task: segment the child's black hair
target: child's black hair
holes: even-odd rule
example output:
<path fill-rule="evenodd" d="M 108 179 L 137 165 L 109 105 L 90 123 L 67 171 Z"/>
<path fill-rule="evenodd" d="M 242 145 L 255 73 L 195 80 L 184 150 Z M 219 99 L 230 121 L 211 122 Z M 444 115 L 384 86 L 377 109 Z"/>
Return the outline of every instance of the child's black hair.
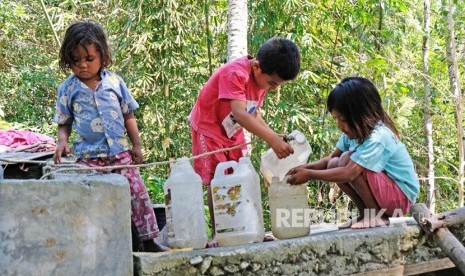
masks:
<path fill-rule="evenodd" d="M 65 72 L 69 69 L 74 62 L 72 55 L 74 50 L 79 46 L 85 47 L 90 44 L 94 45 L 96 49 L 101 55 L 102 67 L 109 67 L 112 63 L 112 59 L 110 50 L 104 30 L 97 22 L 90 20 L 81 20 L 83 21 L 78 21 L 69 26 L 67 30 L 59 52 L 60 63 L 59 64 L 61 69 Z"/>
<path fill-rule="evenodd" d="M 268 40 L 260 47 L 256 55 L 256 59 L 259 63 L 262 72 L 270 75 L 275 73 L 282 79 L 285 81 L 295 79 L 300 70 L 300 53 L 298 48 L 295 43 L 288 39 L 275 37 Z"/>
<path fill-rule="evenodd" d="M 331 91 L 327 99 L 327 108 L 329 112 L 336 111 L 344 117 L 355 138 L 362 142 L 371 134 L 377 123 L 381 121 L 393 131 L 397 136 L 398 133 L 391 119 L 383 109 L 380 95 L 374 84 L 367 79 L 360 77 L 349 77 L 344 79 L 335 87 Z"/>

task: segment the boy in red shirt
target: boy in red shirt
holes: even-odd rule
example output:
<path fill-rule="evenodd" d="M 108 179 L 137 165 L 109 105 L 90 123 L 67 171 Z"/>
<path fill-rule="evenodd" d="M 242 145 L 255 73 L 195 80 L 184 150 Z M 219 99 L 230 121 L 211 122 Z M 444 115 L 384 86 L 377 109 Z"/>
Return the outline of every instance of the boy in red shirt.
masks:
<path fill-rule="evenodd" d="M 300 70 L 300 53 L 294 42 L 283 38 L 272 38 L 265 42 L 258 51 L 256 57 L 246 56 L 230 61 L 218 69 L 209 79 L 200 92 L 197 100 L 190 114 L 190 120 L 192 139 L 192 148 L 193 156 L 225 148 L 232 147 L 246 143 L 243 128 L 267 142 L 279 158 L 284 158 L 293 153 L 292 147 L 267 125 L 257 111 L 262 105 L 265 96 L 268 90 L 275 90 L 280 86 L 295 78 Z M 243 148 L 205 156 L 194 160 L 194 169 L 202 178 L 204 184 L 208 186 L 208 202 L 213 231 L 215 234 L 215 227 L 211 194 L 210 183 L 214 175 L 215 169 L 218 163 L 233 160 L 238 161 L 240 157 L 245 156 L 247 149 L 245 145 Z M 215 236 L 210 244 L 210 246 L 216 246 Z"/>

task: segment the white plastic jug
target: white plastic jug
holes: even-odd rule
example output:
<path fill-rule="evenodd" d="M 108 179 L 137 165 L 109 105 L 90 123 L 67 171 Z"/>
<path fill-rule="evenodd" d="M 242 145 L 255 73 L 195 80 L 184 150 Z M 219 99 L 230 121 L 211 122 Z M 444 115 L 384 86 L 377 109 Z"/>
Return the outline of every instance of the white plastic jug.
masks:
<path fill-rule="evenodd" d="M 164 184 L 164 188 L 166 215 L 166 223 L 169 246 L 173 248 L 195 248 L 193 249 L 205 248 L 207 241 L 207 236 L 203 198 L 202 181 L 200 176 L 196 174 L 188 158 L 179 158 L 173 166 L 170 176 Z"/>
<path fill-rule="evenodd" d="M 269 203 L 271 219 L 271 227 L 273 235 L 279 239 L 286 239 L 300 237 L 309 235 L 310 231 L 310 223 L 308 203 L 308 191 L 306 185 L 291 185 L 285 182 L 285 180 L 280 181 L 278 177 L 273 177 L 271 184 L 268 188 Z"/>
<path fill-rule="evenodd" d="M 211 183 L 212 196 L 215 222 L 215 230 L 216 236 L 219 246 L 226 246 L 257 242 L 262 242 L 265 234 L 263 222 L 263 214 L 262 210 L 259 177 L 252 165 L 249 157 L 242 157 L 238 162 L 230 161 L 219 163 L 216 168 L 214 177 Z M 229 169 L 233 169 L 232 175 L 224 172 Z"/>
<path fill-rule="evenodd" d="M 288 142 L 293 147 L 294 153 L 283 159 L 279 159 L 271 148 L 264 152 L 261 157 L 261 163 L 260 170 L 267 182 L 271 183 L 273 177 L 275 176 L 279 177 L 279 180 L 282 181 L 289 170 L 297 166 L 305 164 L 307 162 L 308 158 L 312 151 L 310 146 L 304 134 L 297 130 L 294 130 L 288 137 L 292 139 Z"/>

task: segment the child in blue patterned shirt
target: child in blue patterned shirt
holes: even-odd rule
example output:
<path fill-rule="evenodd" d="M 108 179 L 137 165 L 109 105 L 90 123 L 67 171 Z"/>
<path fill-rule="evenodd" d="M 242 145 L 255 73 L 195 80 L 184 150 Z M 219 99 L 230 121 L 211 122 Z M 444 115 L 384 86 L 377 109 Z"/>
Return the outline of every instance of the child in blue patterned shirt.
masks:
<path fill-rule="evenodd" d="M 354 202 L 359 212 L 360 216 L 341 224 L 338 228 L 348 228 L 357 229 L 384 226 L 388 225 L 390 217 L 402 216 L 408 212 L 411 206 L 416 200 L 419 190 L 419 183 L 413 162 L 404 144 L 400 141 L 397 130 L 393 122 L 383 108 L 380 94 L 372 82 L 365 78 L 359 77 L 349 77 L 341 81 L 330 93 L 327 99 L 327 108 L 337 123 L 337 127 L 343 132 L 336 145 L 336 149 L 329 155 L 319 160 L 291 169 L 288 173 L 288 184 L 301 184 L 311 180 L 319 180 L 337 183 L 338 187 Z"/>
<path fill-rule="evenodd" d="M 73 73 L 58 88 L 58 96 L 54 120 L 58 125 L 58 146 L 53 157 L 55 163 L 60 163 L 62 154 L 69 154 L 71 151 L 68 141 L 73 125 L 77 133 L 74 143 L 74 152 L 78 163 L 92 167 L 126 165 L 142 163 L 143 159 L 136 120 L 133 111 L 139 107 L 121 78 L 104 68 L 112 64 L 111 54 L 106 40 L 106 36 L 100 25 L 90 20 L 74 22 L 67 30 L 60 51 L 60 68 L 66 72 L 69 68 Z M 155 252 L 168 250 L 167 248 L 155 242 L 154 238 L 160 235 L 155 216 L 146 188 L 138 171 L 134 168 L 114 169 L 110 172 L 121 174 L 128 179 L 131 191 L 132 221 L 141 242 L 141 250 Z M 131 147 L 126 137 L 126 131 L 131 142 Z"/>

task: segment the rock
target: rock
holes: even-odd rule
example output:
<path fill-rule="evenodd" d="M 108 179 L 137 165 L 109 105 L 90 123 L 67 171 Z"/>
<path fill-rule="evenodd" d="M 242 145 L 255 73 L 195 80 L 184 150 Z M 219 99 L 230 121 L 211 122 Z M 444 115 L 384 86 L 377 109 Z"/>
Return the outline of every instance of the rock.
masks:
<path fill-rule="evenodd" d="M 203 260 L 202 256 L 197 256 L 191 259 L 190 260 L 190 264 L 195 266 L 196 265 L 200 264 L 200 262 L 201 264 Z"/>
<path fill-rule="evenodd" d="M 247 269 L 247 266 L 248 268 L 250 264 L 247 262 L 241 262 L 240 265 L 240 269 L 243 270 Z"/>
<path fill-rule="evenodd" d="M 254 271 L 258 271 L 261 267 L 261 265 L 256 263 L 253 263 L 252 266 L 252 270 Z"/>
<path fill-rule="evenodd" d="M 207 257 L 202 263 L 201 267 L 200 268 L 201 273 L 204 274 L 205 274 L 210 267 L 213 259 L 212 257 Z"/>
<path fill-rule="evenodd" d="M 235 265 L 226 265 L 224 268 L 225 271 L 231 273 L 235 273 L 239 271 L 239 267 L 238 267 Z"/>
<path fill-rule="evenodd" d="M 214 276 L 224 275 L 225 274 L 223 270 L 217 267 L 212 267 L 210 271 L 210 274 Z"/>

